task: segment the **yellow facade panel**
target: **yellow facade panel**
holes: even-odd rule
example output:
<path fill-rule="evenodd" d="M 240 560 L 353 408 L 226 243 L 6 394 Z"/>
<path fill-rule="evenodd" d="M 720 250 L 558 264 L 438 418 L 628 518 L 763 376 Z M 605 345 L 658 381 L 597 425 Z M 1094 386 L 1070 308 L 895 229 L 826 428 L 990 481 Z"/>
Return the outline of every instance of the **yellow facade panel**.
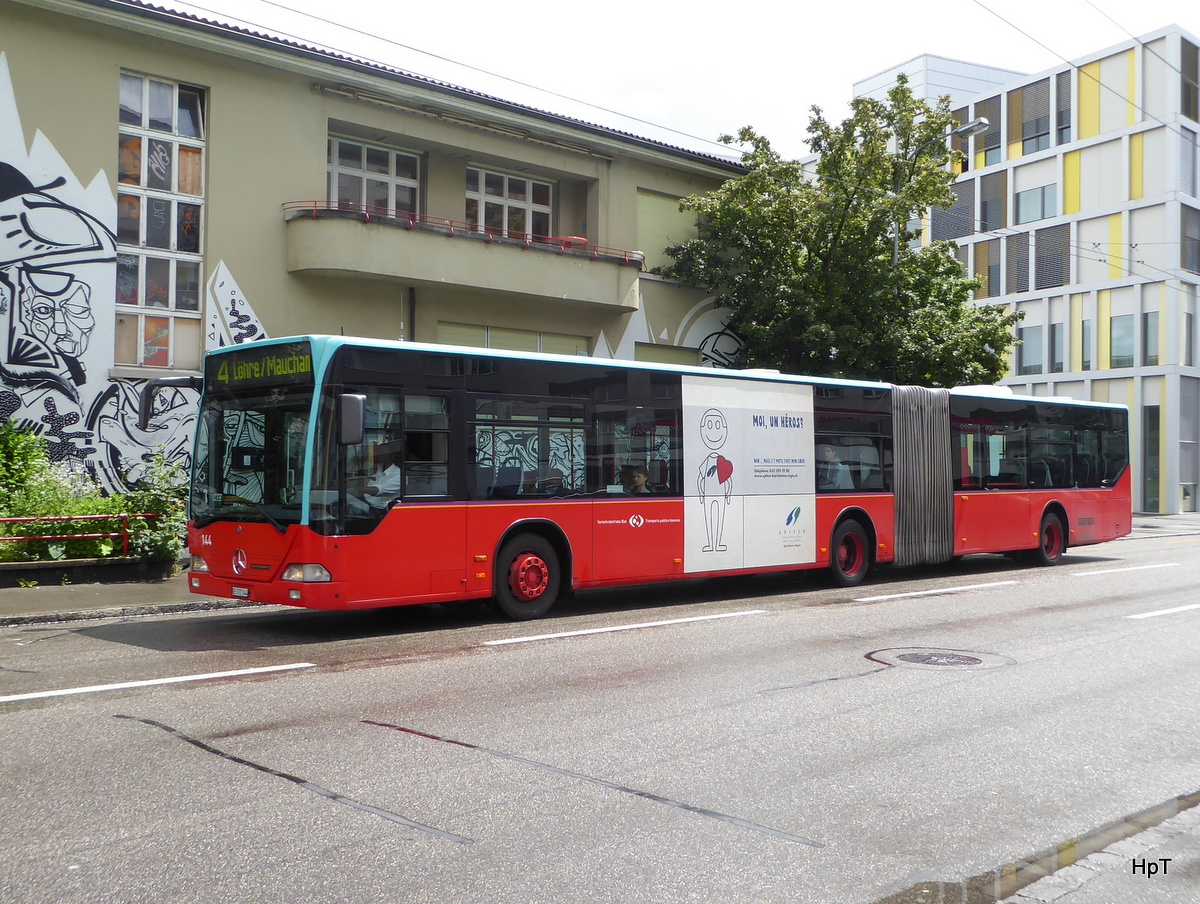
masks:
<path fill-rule="evenodd" d="M 1081 190 L 1080 186 L 1081 162 L 1081 155 L 1079 151 L 1066 153 L 1063 157 L 1063 215 L 1075 214 L 1081 210 Z"/>
<path fill-rule="evenodd" d="M 1130 136 L 1129 167 L 1129 200 L 1138 200 L 1144 197 L 1144 133 L 1139 133 Z"/>
<path fill-rule="evenodd" d="M 1100 133 L 1100 63 L 1097 61 L 1080 67 L 1078 82 L 1079 106 L 1079 139 L 1090 138 Z"/>

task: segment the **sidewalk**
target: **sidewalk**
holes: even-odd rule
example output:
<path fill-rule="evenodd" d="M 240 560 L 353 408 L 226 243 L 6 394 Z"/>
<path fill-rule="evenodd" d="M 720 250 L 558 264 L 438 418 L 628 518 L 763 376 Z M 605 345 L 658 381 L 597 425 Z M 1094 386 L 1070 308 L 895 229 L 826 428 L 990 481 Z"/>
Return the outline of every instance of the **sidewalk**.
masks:
<path fill-rule="evenodd" d="M 258 604 L 192 595 L 188 590 L 186 573 L 160 582 L 37 586 L 17 588 L 0 588 L 0 627 L 25 624 L 60 622 L 237 607 Z"/>

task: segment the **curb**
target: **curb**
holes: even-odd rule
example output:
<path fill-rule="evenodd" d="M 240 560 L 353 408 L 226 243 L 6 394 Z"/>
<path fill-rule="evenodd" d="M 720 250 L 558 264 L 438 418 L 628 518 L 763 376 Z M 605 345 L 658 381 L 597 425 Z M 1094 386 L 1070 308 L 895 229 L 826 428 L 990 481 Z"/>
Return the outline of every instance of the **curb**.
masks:
<path fill-rule="evenodd" d="M 0 627 L 34 624 L 47 624 L 126 617 L 132 617 L 200 611 L 262 607 L 263 604 L 251 601 L 213 599 L 194 602 L 156 604 L 137 606 L 102 608 L 85 610 L 0 616 Z"/>

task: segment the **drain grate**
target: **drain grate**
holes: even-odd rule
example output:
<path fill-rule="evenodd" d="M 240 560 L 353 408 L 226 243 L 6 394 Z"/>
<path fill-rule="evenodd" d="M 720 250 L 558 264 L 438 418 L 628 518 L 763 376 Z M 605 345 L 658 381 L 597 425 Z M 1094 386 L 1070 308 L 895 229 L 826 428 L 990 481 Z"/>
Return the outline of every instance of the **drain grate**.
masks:
<path fill-rule="evenodd" d="M 957 653 L 935 652 L 915 652 L 900 654 L 897 658 L 903 662 L 938 666 L 959 667 L 977 666 L 983 663 L 982 659 Z"/>
<path fill-rule="evenodd" d="M 998 654 L 982 652 L 931 648 L 895 648 L 874 651 L 866 655 L 866 659 L 888 666 L 922 669 L 995 669 L 1014 664 L 1015 660 Z"/>

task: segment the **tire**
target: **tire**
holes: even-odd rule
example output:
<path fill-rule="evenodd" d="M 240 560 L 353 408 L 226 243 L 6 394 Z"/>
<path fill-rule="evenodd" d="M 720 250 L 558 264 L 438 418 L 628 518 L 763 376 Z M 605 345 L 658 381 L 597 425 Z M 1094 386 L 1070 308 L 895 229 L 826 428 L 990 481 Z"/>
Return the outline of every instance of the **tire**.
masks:
<path fill-rule="evenodd" d="M 1051 566 L 1059 563 L 1066 548 L 1066 536 L 1061 518 L 1056 514 L 1049 512 L 1043 516 L 1039 533 L 1039 545 L 1031 552 L 1031 558 L 1036 564 L 1044 566 Z"/>
<path fill-rule="evenodd" d="M 869 546 L 866 531 L 857 520 L 845 520 L 835 529 L 830 548 L 830 570 L 834 580 L 840 587 L 851 587 L 859 585 L 865 580 L 870 564 Z"/>
<path fill-rule="evenodd" d="M 546 614 L 556 601 L 562 581 L 562 575 L 557 553 L 547 539 L 535 534 L 519 534 L 504 544 L 496 561 L 494 605 L 497 610 L 512 620 L 528 620 L 538 618 Z"/>

